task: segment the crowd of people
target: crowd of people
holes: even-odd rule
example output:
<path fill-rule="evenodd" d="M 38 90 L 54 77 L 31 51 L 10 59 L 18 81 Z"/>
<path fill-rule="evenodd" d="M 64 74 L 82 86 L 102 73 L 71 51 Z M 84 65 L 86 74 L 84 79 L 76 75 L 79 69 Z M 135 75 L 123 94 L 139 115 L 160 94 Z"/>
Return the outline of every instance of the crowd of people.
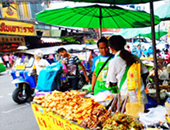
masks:
<path fill-rule="evenodd" d="M 132 64 L 137 62 L 141 64 L 141 80 L 141 93 L 146 96 L 145 91 L 145 80 L 148 74 L 148 71 L 146 67 L 142 63 L 140 59 L 143 55 L 144 55 L 140 45 L 137 46 L 136 54 L 132 54 L 133 50 L 131 50 L 129 45 L 126 44 L 126 40 L 121 36 L 113 36 L 108 39 L 109 40 L 104 37 L 102 37 L 98 40 L 97 44 L 98 50 L 99 48 L 100 55 L 95 54 L 94 50 L 90 50 L 90 54 L 88 62 L 89 62 L 91 67 L 90 68 L 92 73 L 91 87 L 91 91 L 95 91 L 94 92 L 95 95 L 99 93 L 100 91 L 107 90 L 112 91 L 110 92 L 115 93 L 119 92 L 124 95 L 127 91 L 127 77 L 125 74 L 128 69 Z M 80 67 L 84 74 L 86 82 L 90 82 L 90 81 L 86 73 L 86 70 L 80 59 L 76 55 L 69 53 L 66 49 L 62 47 L 57 50 L 57 55 L 61 57 L 62 58 L 61 63 L 66 67 L 70 86 L 70 89 L 77 90 L 79 69 L 80 69 Z M 34 64 L 36 67 L 37 75 L 38 75 L 41 69 L 45 67 L 50 65 L 51 60 L 48 59 L 53 59 L 53 62 L 57 61 L 54 55 L 50 55 L 47 57 L 43 57 L 43 52 L 40 50 L 36 50 L 34 56 L 35 60 Z M 13 64 L 16 59 L 15 55 L 9 54 L 10 55 L 5 54 L 3 57 L 4 62 L 7 67 L 12 67 Z M 22 54 L 19 58 L 22 60 L 26 58 Z M 121 80 L 124 79 L 124 81 Z"/>
<path fill-rule="evenodd" d="M 98 40 L 97 44 L 100 54 L 99 56 L 95 55 L 93 51 L 92 50 L 89 58 L 92 65 L 91 70 L 93 72 L 91 84 L 91 91 L 93 91 L 95 95 L 102 91 L 107 90 L 108 90 L 113 93 L 117 93 L 119 92 L 123 95 L 125 95 L 127 91 L 127 75 L 124 76 L 124 74 L 126 71 L 132 64 L 137 62 L 141 64 L 141 80 L 142 78 L 141 82 L 141 94 L 145 96 L 145 100 L 147 103 L 147 100 L 145 92 L 145 84 L 146 76 L 144 75 L 148 75 L 148 71 L 146 67 L 142 63 L 139 57 L 143 54 L 142 53 L 139 45 L 138 48 L 139 50 L 137 55 L 133 55 L 130 51 L 125 48 L 126 42 L 126 40 L 121 36 L 112 36 L 109 40 L 104 37 L 102 37 Z M 78 57 L 67 52 L 68 51 L 64 48 L 60 48 L 59 50 L 58 48 L 58 54 L 63 58 L 61 62 L 65 65 L 68 70 L 69 77 L 69 81 L 72 89 L 76 89 L 77 83 L 76 76 L 78 72 L 78 65 L 80 65 L 85 75 L 86 81 L 89 82 L 89 80 L 86 74 L 85 68 L 84 67 L 81 63 Z M 124 78 L 125 79 L 122 83 L 122 81 L 123 76 Z"/>
<path fill-rule="evenodd" d="M 135 45 L 131 43 L 131 47 L 130 44 L 127 44 L 125 47 L 125 49 L 132 53 L 133 54 L 138 56 L 139 58 L 144 57 L 153 57 L 153 46 L 150 44 L 145 43 L 146 45 L 146 46 L 142 44 L 139 44 Z M 160 46 L 156 47 L 156 51 L 157 55 L 158 56 L 163 59 L 165 54 L 166 55 L 169 57 L 170 60 L 170 48 L 169 44 L 160 44 Z M 159 45 L 158 43 L 157 45 Z"/>
<path fill-rule="evenodd" d="M 132 64 L 137 62 L 138 61 L 141 65 L 141 76 L 147 74 L 148 72 L 147 68 L 144 66 L 140 60 L 140 55 L 142 55 L 142 51 L 140 50 L 140 46 L 138 46 L 139 51 L 137 55 L 133 55 L 130 50 L 130 48 L 125 48 L 126 44 L 126 40 L 121 36 L 112 36 L 109 40 L 104 37 L 102 37 L 98 40 L 97 45 L 97 46 L 99 50 L 100 54 L 98 57 L 92 50 L 89 57 L 89 61 L 91 65 L 91 71 L 93 72 L 91 84 L 91 91 L 95 91 L 94 92 L 95 95 L 99 93 L 100 91 L 107 90 L 111 91 L 113 93 L 122 92 L 120 93 L 125 94 L 127 90 L 127 82 L 126 77 L 125 75 L 125 80 L 122 84 L 121 81 L 127 68 L 129 68 Z M 77 89 L 78 81 L 79 67 L 80 67 L 84 74 L 86 82 L 90 82 L 90 81 L 86 73 L 86 70 L 80 59 L 76 55 L 69 53 L 66 49 L 62 47 L 57 50 L 57 54 L 62 58 L 61 63 L 66 67 L 70 86 L 70 89 L 76 90 Z M 39 74 L 40 70 L 45 67 L 49 65 L 51 65 L 47 61 L 48 57 L 47 59 L 43 59 L 43 52 L 39 50 L 36 50 L 34 56 L 35 60 L 36 58 L 35 63 L 37 74 Z M 141 91 L 144 96 L 145 94 L 145 88 L 143 80 L 142 82 L 141 80 Z"/>
<path fill-rule="evenodd" d="M 16 61 L 16 56 L 13 55 L 15 54 L 9 53 L 11 54 L 6 54 L 2 55 L 2 60 L 4 63 L 6 67 L 7 68 L 11 68 L 13 66 L 15 59 Z"/>

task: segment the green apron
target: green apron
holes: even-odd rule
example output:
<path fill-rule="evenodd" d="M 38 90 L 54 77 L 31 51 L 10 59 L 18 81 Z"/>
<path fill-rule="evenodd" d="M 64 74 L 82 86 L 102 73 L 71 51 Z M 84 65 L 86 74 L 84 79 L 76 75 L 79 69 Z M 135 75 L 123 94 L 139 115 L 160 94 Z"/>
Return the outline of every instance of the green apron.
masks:
<path fill-rule="evenodd" d="M 98 74 L 101 68 L 105 62 L 101 62 L 100 60 L 100 56 L 99 59 L 99 63 L 98 63 L 94 72 L 96 73 L 94 74 L 98 75 L 97 79 L 94 89 L 94 95 L 98 94 L 100 91 L 107 90 L 111 91 L 113 93 L 119 93 L 123 84 L 127 77 L 128 69 L 129 71 L 129 66 L 126 66 L 126 69 L 121 80 L 119 88 L 116 87 L 118 86 L 112 86 L 107 88 L 105 85 L 106 85 L 106 79 L 108 71 L 108 69 L 109 65 L 108 67 L 109 62 L 107 62 L 105 66 L 102 70 L 99 75 Z M 121 55 L 116 56 L 118 57 Z"/>
<path fill-rule="evenodd" d="M 106 83 L 106 79 L 108 71 L 108 66 L 109 62 L 107 62 L 103 69 L 101 71 L 99 75 L 98 74 L 101 68 L 105 62 L 101 62 L 101 61 L 100 57 L 101 58 L 99 55 L 99 62 L 98 62 L 94 72 L 95 72 L 96 77 L 98 75 L 94 89 L 94 95 L 98 94 L 100 91 L 105 90 L 111 90 L 110 86 L 109 88 L 105 87 Z"/>

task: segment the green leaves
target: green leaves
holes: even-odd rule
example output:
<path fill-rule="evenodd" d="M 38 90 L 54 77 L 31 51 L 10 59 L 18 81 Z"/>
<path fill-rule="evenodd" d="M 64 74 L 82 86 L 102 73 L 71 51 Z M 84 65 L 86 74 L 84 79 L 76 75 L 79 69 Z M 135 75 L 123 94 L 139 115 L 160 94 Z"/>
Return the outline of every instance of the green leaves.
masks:
<path fill-rule="evenodd" d="M 73 43 L 80 44 L 80 40 L 79 42 L 76 38 L 70 37 L 63 37 L 62 36 L 61 41 L 63 41 L 63 43 Z"/>

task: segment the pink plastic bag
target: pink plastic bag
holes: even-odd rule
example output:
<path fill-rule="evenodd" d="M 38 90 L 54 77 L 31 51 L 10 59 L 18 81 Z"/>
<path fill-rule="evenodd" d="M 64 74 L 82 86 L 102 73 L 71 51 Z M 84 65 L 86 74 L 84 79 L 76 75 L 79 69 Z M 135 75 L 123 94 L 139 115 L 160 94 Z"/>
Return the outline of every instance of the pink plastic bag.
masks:
<path fill-rule="evenodd" d="M 66 65 L 62 63 L 64 72 L 67 73 L 68 71 Z"/>

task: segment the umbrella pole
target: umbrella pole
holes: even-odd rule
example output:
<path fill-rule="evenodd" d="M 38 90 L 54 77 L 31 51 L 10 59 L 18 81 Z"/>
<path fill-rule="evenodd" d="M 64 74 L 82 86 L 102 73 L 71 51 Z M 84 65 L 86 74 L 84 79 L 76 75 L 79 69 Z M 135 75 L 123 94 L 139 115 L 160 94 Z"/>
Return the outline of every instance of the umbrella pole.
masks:
<path fill-rule="evenodd" d="M 157 104 L 160 105 L 160 91 L 159 87 L 158 74 L 158 66 L 157 61 L 156 50 L 155 35 L 154 19 L 154 17 L 153 4 L 153 0 L 150 0 L 150 9 L 151 19 L 151 23 L 152 37 L 153 52 L 154 62 L 155 70 L 155 74 L 156 88 L 157 100 Z"/>
<path fill-rule="evenodd" d="M 100 7 L 100 39 L 102 36 L 102 12 Z"/>

